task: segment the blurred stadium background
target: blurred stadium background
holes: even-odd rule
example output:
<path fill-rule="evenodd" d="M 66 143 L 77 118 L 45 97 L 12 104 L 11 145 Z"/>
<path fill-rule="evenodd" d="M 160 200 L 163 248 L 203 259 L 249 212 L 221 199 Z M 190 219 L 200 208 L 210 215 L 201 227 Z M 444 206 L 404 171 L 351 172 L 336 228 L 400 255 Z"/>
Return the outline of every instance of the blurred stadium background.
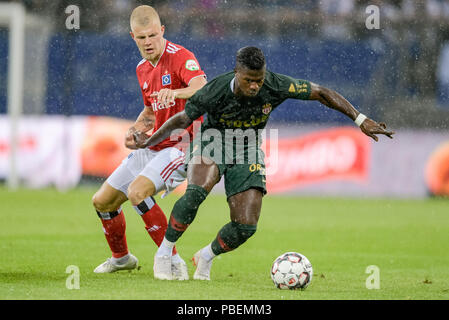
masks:
<path fill-rule="evenodd" d="M 347 118 L 314 102 L 287 101 L 273 113 L 269 127 L 279 129 L 280 144 L 279 163 L 278 179 L 268 186 L 272 192 L 311 195 L 328 195 L 423 198 L 431 194 L 445 195 L 449 194 L 449 16 L 449 0 L 357 1 L 353 0 L 285 1 L 242 0 L 238 1 L 201 0 L 169 1 L 99 0 L 24 0 L 20 1 L 0 1 L 0 5 L 15 4 L 24 8 L 24 36 L 23 79 L 20 99 L 12 103 L 8 97 L 12 41 L 6 19 L 6 6 L 1 6 L 0 37 L 0 180 L 12 188 L 23 186 L 35 188 L 55 186 L 60 190 L 66 190 L 84 183 L 100 183 L 109 175 L 127 153 L 123 146 L 123 134 L 142 109 L 142 100 L 134 70 L 141 57 L 129 34 L 129 14 L 134 7 L 143 3 L 152 5 L 157 9 L 166 28 L 165 38 L 193 50 L 209 79 L 233 68 L 235 51 L 242 46 L 255 45 L 264 49 L 270 70 L 319 83 L 340 92 L 362 112 L 378 121 L 385 121 L 396 133 L 394 140 L 383 138 L 377 143 L 363 139 Z M 80 8 L 80 29 L 68 30 L 65 23 L 70 14 L 65 11 L 70 4 Z M 365 23 L 370 14 L 367 10 L 368 4 L 379 7 L 380 29 L 368 29 Z M 10 117 L 16 109 L 20 111 L 20 118 Z M 339 132 L 337 126 L 348 130 Z"/>
<path fill-rule="evenodd" d="M 123 0 L 38 0 L 0 1 L 0 250 L 5 258 L 0 264 L 0 299 L 273 299 L 278 300 L 323 299 L 449 299 L 447 197 L 429 197 L 433 195 L 449 196 L 449 0 L 358 1 L 354 0 L 223 0 L 145 1 Z M 123 145 L 124 134 L 144 106 L 134 70 L 141 57 L 129 33 L 128 21 L 131 10 L 139 4 L 151 4 L 157 9 L 166 28 L 166 38 L 193 51 L 209 79 L 233 68 L 236 49 L 248 45 L 257 45 L 265 51 L 269 69 L 322 84 L 341 93 L 362 112 L 396 131 L 393 140 L 383 137 L 377 143 L 366 138 L 348 118 L 315 102 L 288 100 L 273 113 L 267 128 L 267 164 L 273 174 L 267 177 L 268 195 L 264 200 L 258 235 L 234 253 L 220 256 L 213 269 L 213 286 L 195 280 L 180 284 L 152 280 L 152 258 L 156 249 L 129 203 L 123 204 L 127 217 L 127 237 L 132 253 L 139 257 L 140 271 L 105 276 L 92 273 L 93 268 L 110 254 L 90 199 L 97 188 L 129 152 Z M 197 220 L 178 244 L 185 261 L 215 236 L 217 229 L 229 219 L 222 185 L 218 185 L 199 211 Z M 306 255 L 315 267 L 312 287 L 304 292 L 280 291 L 274 288 L 269 275 L 270 266 L 275 257 L 286 251 L 297 251 Z M 381 269 L 381 290 L 368 290 L 366 267 L 374 264 Z M 79 266 L 82 290 L 68 290 L 67 266 Z M 80 29 L 67 29 L 66 21 L 71 15 L 65 11 L 72 4 L 80 9 Z M 367 29 L 368 5 L 379 7 L 380 29 Z M 165 213 L 169 213 L 178 196 L 172 195 L 159 202 Z M 269 129 L 278 129 L 278 161 L 271 157 L 271 147 L 277 135 Z"/>

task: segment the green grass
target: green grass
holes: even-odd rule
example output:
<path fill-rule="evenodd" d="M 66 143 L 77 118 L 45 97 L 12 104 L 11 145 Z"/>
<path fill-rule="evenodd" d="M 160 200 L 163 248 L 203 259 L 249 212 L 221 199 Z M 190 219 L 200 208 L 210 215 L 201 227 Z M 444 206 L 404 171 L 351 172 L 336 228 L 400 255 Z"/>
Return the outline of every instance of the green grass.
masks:
<path fill-rule="evenodd" d="M 84 188 L 61 194 L 52 190 L 22 190 L 15 192 L 0 187 L 0 299 L 163 299 L 178 300 L 205 299 L 250 300 L 357 299 L 449 299 L 449 203 L 447 199 L 412 200 L 308 198 L 268 196 L 264 198 L 262 212 L 256 235 L 236 251 L 219 256 L 214 262 L 211 281 L 155 281 L 152 276 L 152 261 L 156 248 L 143 227 L 142 221 L 128 203 L 124 205 L 127 222 L 128 247 L 140 260 L 140 270 L 110 274 L 95 275 L 92 270 L 110 255 L 98 218 L 92 208 L 90 199 L 95 190 Z M 224 196 L 211 195 L 201 207 L 196 219 L 178 243 L 179 252 L 187 260 L 199 249 L 211 241 L 219 229 L 230 218 Z M 285 251 L 297 251 L 307 256 L 314 267 L 314 279 L 306 291 L 287 291 L 275 289 L 268 274 L 273 260 Z M 66 267 L 75 264 L 80 270 L 80 290 L 66 289 Z M 380 289 L 369 290 L 364 286 L 368 275 L 365 271 L 370 264 L 380 268 Z M 158 202 L 168 215 L 178 196 L 173 195 Z M 189 272 L 193 274 L 193 268 L 189 263 Z"/>

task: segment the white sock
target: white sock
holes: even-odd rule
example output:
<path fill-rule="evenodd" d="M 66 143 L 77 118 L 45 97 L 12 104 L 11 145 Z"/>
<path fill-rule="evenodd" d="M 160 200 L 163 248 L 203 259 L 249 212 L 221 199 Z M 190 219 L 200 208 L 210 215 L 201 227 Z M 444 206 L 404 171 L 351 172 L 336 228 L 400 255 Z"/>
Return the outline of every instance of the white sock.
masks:
<path fill-rule="evenodd" d="M 168 241 L 164 236 L 164 238 L 161 244 L 156 253 L 156 256 L 171 256 L 173 251 L 173 247 L 175 246 L 175 242 L 172 242 Z"/>
<path fill-rule="evenodd" d="M 129 257 L 129 253 L 124 256 L 119 258 L 116 258 L 112 257 L 112 262 L 117 265 L 125 264 L 128 261 Z"/>
<path fill-rule="evenodd" d="M 209 262 L 210 261 L 216 256 L 213 252 L 211 246 L 211 244 L 210 244 L 203 248 L 202 248 L 200 253 L 202 258 L 203 258 Z"/>

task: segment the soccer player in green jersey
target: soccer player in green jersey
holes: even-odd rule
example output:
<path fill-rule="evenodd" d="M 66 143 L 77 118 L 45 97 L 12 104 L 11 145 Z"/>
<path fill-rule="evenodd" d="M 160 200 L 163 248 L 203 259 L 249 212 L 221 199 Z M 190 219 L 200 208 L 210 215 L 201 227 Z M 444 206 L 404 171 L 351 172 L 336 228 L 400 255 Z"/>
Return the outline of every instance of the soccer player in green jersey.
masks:
<path fill-rule="evenodd" d="M 259 131 L 264 128 L 272 111 L 286 99 L 318 100 L 323 104 L 344 114 L 356 122 L 363 133 L 378 142 L 377 134 L 387 135 L 390 139 L 395 132 L 386 130 L 386 125 L 368 118 L 355 109 L 347 100 L 335 91 L 305 80 L 296 79 L 267 70 L 263 52 L 257 47 L 244 47 L 237 52 L 235 70 L 216 77 L 195 94 L 187 103 L 184 111 L 178 113 L 165 122 L 150 138 L 144 134 L 136 133 L 135 138 L 139 147 L 152 146 L 169 137 L 174 129 L 185 129 L 196 119 L 207 113 L 207 117 L 197 138 L 192 142 L 190 156 L 186 161 L 188 185 L 184 195 L 177 201 L 173 208 L 164 240 L 155 255 L 154 264 L 154 278 L 171 280 L 171 254 L 173 246 L 194 219 L 200 205 L 223 175 L 231 221 L 222 227 L 213 241 L 194 255 L 193 260 L 196 267 L 194 279 L 209 280 L 213 258 L 223 253 L 236 249 L 256 232 L 263 196 L 266 192 L 264 156 L 259 147 L 261 142 Z M 235 137 L 240 140 L 240 144 L 235 142 Z M 233 133 L 229 139 L 229 132 Z"/>

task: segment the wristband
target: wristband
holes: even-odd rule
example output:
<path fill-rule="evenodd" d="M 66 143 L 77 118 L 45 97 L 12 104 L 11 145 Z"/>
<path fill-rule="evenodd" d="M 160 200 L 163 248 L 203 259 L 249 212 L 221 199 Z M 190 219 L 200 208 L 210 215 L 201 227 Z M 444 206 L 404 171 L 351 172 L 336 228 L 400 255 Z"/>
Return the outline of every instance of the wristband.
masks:
<path fill-rule="evenodd" d="M 354 121 L 356 125 L 360 127 L 361 125 L 367 117 L 367 116 L 361 113 L 359 113 L 359 114 L 355 120 Z"/>

